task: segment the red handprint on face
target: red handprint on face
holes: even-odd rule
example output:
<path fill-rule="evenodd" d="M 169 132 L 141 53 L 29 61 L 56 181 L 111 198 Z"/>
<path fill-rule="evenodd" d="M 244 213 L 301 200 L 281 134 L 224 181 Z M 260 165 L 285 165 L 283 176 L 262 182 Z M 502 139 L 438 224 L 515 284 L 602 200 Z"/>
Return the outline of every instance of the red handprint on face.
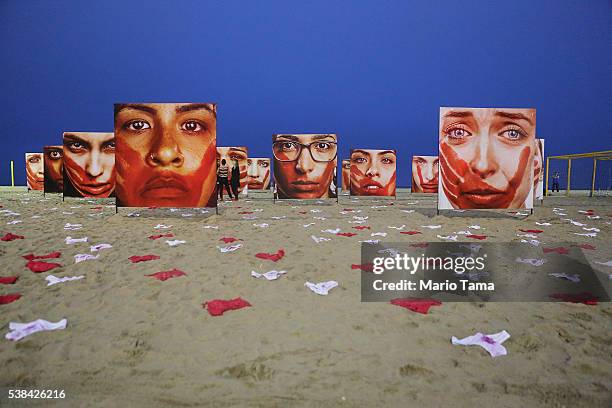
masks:
<path fill-rule="evenodd" d="M 445 195 L 455 208 L 469 209 L 484 208 L 508 208 L 514 201 L 528 168 L 527 164 L 531 156 L 531 147 L 525 146 L 521 151 L 517 165 L 505 189 L 500 189 L 487 183 L 485 178 L 473 171 L 467 161 L 464 160 L 443 140 L 440 144 L 440 171 L 442 175 L 442 187 Z"/>

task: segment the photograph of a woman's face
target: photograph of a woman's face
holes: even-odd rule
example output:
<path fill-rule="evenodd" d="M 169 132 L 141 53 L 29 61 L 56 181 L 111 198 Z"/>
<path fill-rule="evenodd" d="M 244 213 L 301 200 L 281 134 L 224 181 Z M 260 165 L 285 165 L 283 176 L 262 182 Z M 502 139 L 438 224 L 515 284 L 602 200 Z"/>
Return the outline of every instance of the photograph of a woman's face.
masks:
<path fill-rule="evenodd" d="M 534 156 L 534 191 L 533 193 L 534 199 L 542 200 L 544 196 L 544 139 L 536 139 L 537 150 Z"/>
<path fill-rule="evenodd" d="M 46 146 L 43 148 L 44 164 L 44 189 L 45 193 L 63 193 L 63 146 Z"/>
<path fill-rule="evenodd" d="M 84 197 L 105 198 L 113 195 L 115 187 L 115 138 L 113 133 L 83 132 L 63 132 L 63 174 L 64 182 L 63 195 L 70 197 Z"/>
<path fill-rule="evenodd" d="M 350 159 L 344 159 L 346 160 L 342 160 L 342 169 L 341 173 L 342 177 L 342 183 L 341 187 L 343 191 L 349 191 L 350 187 Z"/>
<path fill-rule="evenodd" d="M 350 157 L 350 194 L 356 196 L 396 196 L 396 171 L 397 159 L 395 150 L 352 149 Z"/>
<path fill-rule="evenodd" d="M 274 177 L 279 199 L 303 199 L 336 198 L 337 136 L 333 134 L 275 134 L 273 138 Z"/>
<path fill-rule="evenodd" d="M 265 190 L 269 189 L 270 185 L 270 158 L 248 158 L 247 160 L 248 170 L 247 174 L 248 178 L 248 189 L 259 190 Z"/>
<path fill-rule="evenodd" d="M 413 156 L 412 161 L 412 184 L 411 193 L 438 193 L 439 164 L 438 156 Z"/>
<path fill-rule="evenodd" d="M 44 176 L 43 153 L 25 153 L 26 171 L 26 178 L 28 190 L 44 190 Z"/>
<path fill-rule="evenodd" d="M 443 209 L 510 209 L 533 208 L 533 163 L 537 148 L 535 143 L 536 117 L 536 109 L 494 108 L 449 108 L 440 108 L 439 158 L 440 164 L 438 208 Z"/>
<path fill-rule="evenodd" d="M 125 207 L 217 207 L 216 193 L 216 105 L 211 103 L 123 103 L 115 105 L 115 133 L 117 141 L 117 205 Z"/>
<path fill-rule="evenodd" d="M 237 161 L 239 167 L 240 175 L 238 191 L 241 193 L 248 184 L 248 151 L 247 147 L 217 147 L 217 166 L 224 158 L 231 169 Z"/>

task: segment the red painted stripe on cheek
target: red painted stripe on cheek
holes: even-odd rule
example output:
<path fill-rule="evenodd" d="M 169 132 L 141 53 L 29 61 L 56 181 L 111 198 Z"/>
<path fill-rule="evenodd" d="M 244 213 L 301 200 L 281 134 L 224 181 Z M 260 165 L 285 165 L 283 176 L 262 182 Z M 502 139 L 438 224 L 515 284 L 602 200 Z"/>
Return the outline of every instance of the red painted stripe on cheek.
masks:
<path fill-rule="evenodd" d="M 85 169 L 81 168 L 80 165 L 75 162 L 70 156 L 66 155 L 64 158 L 64 167 L 70 179 L 75 183 L 79 185 L 87 178 L 86 174 Z M 73 176 L 78 178 L 76 180 L 72 180 Z"/>

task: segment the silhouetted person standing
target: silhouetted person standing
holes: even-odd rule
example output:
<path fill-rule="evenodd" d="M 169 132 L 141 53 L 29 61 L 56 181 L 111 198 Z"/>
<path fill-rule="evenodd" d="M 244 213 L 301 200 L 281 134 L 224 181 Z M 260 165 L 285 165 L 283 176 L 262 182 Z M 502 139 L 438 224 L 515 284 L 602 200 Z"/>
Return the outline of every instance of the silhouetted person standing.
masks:
<path fill-rule="evenodd" d="M 556 191 L 559 192 L 559 187 L 560 189 L 559 182 L 560 177 L 559 172 L 555 171 L 552 176 L 552 191 L 554 192 L 556 187 Z"/>
<path fill-rule="evenodd" d="M 217 172 L 217 179 L 220 199 L 223 201 L 223 187 L 225 186 L 228 192 L 230 199 L 232 199 L 232 192 L 228 180 L 228 175 L 229 169 L 226 160 L 223 158 Z"/>
<path fill-rule="evenodd" d="M 237 160 L 233 160 L 233 165 L 231 171 L 230 183 L 232 191 L 234 195 L 234 200 L 238 200 L 240 181 L 240 171 L 239 164 Z"/>

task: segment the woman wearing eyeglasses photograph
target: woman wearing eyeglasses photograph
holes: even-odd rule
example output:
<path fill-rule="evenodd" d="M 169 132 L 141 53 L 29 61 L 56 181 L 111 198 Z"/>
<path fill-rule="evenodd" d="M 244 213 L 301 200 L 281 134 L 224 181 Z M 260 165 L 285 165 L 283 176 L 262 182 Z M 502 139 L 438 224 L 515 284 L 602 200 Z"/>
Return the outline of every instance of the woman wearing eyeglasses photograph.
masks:
<path fill-rule="evenodd" d="M 337 136 L 333 134 L 275 134 L 273 138 L 274 178 L 277 188 L 278 198 L 303 199 L 336 198 Z"/>

